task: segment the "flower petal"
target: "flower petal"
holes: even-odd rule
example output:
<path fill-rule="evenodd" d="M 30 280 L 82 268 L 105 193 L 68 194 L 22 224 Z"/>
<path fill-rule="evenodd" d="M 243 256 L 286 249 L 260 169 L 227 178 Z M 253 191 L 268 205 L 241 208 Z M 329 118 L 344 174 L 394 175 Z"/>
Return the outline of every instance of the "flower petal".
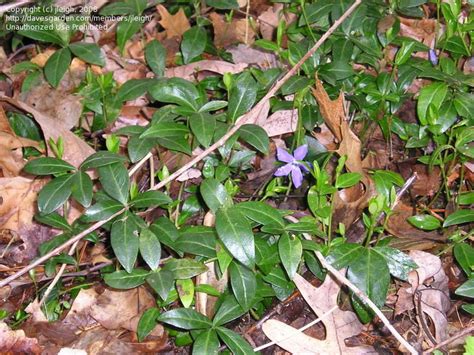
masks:
<path fill-rule="evenodd" d="M 295 188 L 299 188 L 300 187 L 302 183 L 303 177 L 302 173 L 299 167 L 293 165 L 291 171 L 292 180 L 295 187 Z"/>
<path fill-rule="evenodd" d="M 306 144 L 301 146 L 296 149 L 295 150 L 293 155 L 296 160 L 303 160 L 306 155 L 307 155 L 308 151 L 308 145 Z"/>
<path fill-rule="evenodd" d="M 300 167 L 300 169 L 306 173 L 310 171 L 309 170 L 306 165 L 307 164 L 300 164 L 302 163 L 298 164 L 298 167 Z"/>
<path fill-rule="evenodd" d="M 431 49 L 429 49 L 429 59 L 432 64 L 433 65 L 437 65 L 438 63 L 438 58 L 436 54 L 435 50 Z"/>
<path fill-rule="evenodd" d="M 277 148 L 277 156 L 278 160 L 283 162 L 290 163 L 294 161 L 294 157 L 285 150 L 281 148 Z"/>
<path fill-rule="evenodd" d="M 279 168 L 275 171 L 274 176 L 285 176 L 289 175 L 292 170 L 293 166 L 292 164 L 287 164 Z"/>

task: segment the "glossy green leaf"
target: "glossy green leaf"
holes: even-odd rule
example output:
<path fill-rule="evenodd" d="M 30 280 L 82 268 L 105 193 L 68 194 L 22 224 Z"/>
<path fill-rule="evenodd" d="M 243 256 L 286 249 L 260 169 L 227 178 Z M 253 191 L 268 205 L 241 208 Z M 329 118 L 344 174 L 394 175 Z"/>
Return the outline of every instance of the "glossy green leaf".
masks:
<path fill-rule="evenodd" d="M 214 326 L 219 326 L 238 318 L 247 312 L 238 302 L 234 295 L 230 294 L 225 296 L 223 301 L 220 305 L 219 308 L 214 316 L 213 321 Z"/>
<path fill-rule="evenodd" d="M 147 192 L 140 193 L 131 201 L 134 207 L 140 208 L 157 207 L 171 203 L 172 199 L 167 195 L 160 191 L 145 191 Z"/>
<path fill-rule="evenodd" d="M 428 230 L 428 231 L 437 229 L 441 226 L 441 222 L 436 218 L 430 215 L 426 214 L 424 215 L 420 215 L 412 216 L 408 218 L 407 219 L 409 223 L 418 228 L 424 230 Z"/>
<path fill-rule="evenodd" d="M 153 289 L 162 299 L 162 300 L 166 300 L 171 289 L 173 287 L 174 281 L 173 272 L 162 269 L 158 271 L 152 272 L 147 276 L 146 281 Z"/>
<path fill-rule="evenodd" d="M 43 224 L 54 227 L 54 228 L 66 231 L 72 231 L 72 228 L 64 217 L 55 212 L 53 212 L 49 214 L 41 215 L 39 214 L 35 215 L 35 220 Z"/>
<path fill-rule="evenodd" d="M 330 253 L 327 258 L 327 260 L 332 266 L 338 270 L 348 266 L 355 260 L 359 258 L 364 248 L 358 244 L 352 243 L 345 243 L 341 245 L 338 245 L 332 248 Z"/>
<path fill-rule="evenodd" d="M 116 40 L 119 50 L 123 53 L 125 46 L 126 42 L 131 39 L 134 34 L 137 33 L 142 26 L 142 22 L 134 16 L 126 16 L 118 23 L 116 31 L 117 40 Z"/>
<path fill-rule="evenodd" d="M 220 207 L 224 207 L 232 205 L 232 200 L 224 186 L 215 179 L 210 178 L 202 181 L 200 187 L 200 192 L 207 206 L 215 213 Z"/>
<path fill-rule="evenodd" d="M 75 169 L 75 167 L 63 160 L 57 158 L 49 157 L 45 157 L 41 158 L 38 158 L 30 161 L 24 166 L 23 170 L 28 173 L 36 175 L 48 175 L 65 173 Z"/>
<path fill-rule="evenodd" d="M 456 109 L 456 110 L 460 116 L 467 118 L 471 117 L 472 113 L 473 111 L 474 113 L 474 94 L 470 93 L 464 93 L 460 92 L 462 93 L 457 93 L 454 98 L 454 105 Z"/>
<path fill-rule="evenodd" d="M 206 329 L 211 328 L 212 324 L 208 318 L 203 315 L 192 309 L 186 308 L 180 308 L 178 309 L 174 309 L 161 314 L 158 319 L 159 321 L 164 323 L 169 324 L 178 328 L 189 330 L 198 329 Z"/>
<path fill-rule="evenodd" d="M 145 279 L 149 273 L 148 271 L 141 269 L 134 269 L 129 273 L 123 270 L 105 274 L 104 279 L 105 283 L 109 286 L 118 289 L 131 289 L 141 285 L 145 282 Z"/>
<path fill-rule="evenodd" d="M 176 247 L 175 243 L 179 236 L 178 231 L 176 227 L 168 218 L 164 217 L 159 217 L 161 218 L 156 219 L 154 223 L 149 227 L 153 231 L 160 241 L 162 243 L 174 249 Z"/>
<path fill-rule="evenodd" d="M 464 243 L 459 243 L 454 246 L 454 255 L 456 260 L 459 264 L 468 277 L 474 270 L 474 248 L 466 242 L 462 242 Z"/>
<path fill-rule="evenodd" d="M 72 191 L 72 183 L 74 179 L 74 174 L 69 174 L 67 175 L 63 175 L 52 180 L 42 188 L 38 195 L 38 209 L 41 214 L 48 214 L 56 210 L 66 202 L 70 196 Z"/>
<path fill-rule="evenodd" d="M 236 207 L 241 210 L 244 215 L 250 219 L 262 225 L 273 224 L 283 227 L 286 226 L 281 215 L 277 209 L 272 207 L 264 202 L 256 201 L 248 201 L 246 202 L 239 203 Z"/>
<path fill-rule="evenodd" d="M 146 156 L 157 144 L 157 140 L 154 139 L 140 138 L 139 135 L 133 135 L 129 140 L 127 146 L 128 154 L 132 163 L 136 163 Z"/>
<path fill-rule="evenodd" d="M 110 3 L 105 6 L 100 10 L 100 14 L 104 16 L 117 15 L 127 15 L 135 13 L 135 11 L 132 5 L 124 2 L 117 2 L 113 3 Z"/>
<path fill-rule="evenodd" d="M 176 241 L 176 248 L 183 252 L 206 257 L 212 258 L 216 257 L 216 233 L 214 229 L 209 227 L 201 226 L 192 226 L 185 229 L 181 229 L 179 238 Z"/>
<path fill-rule="evenodd" d="M 139 249 L 138 226 L 132 221 L 132 217 L 127 213 L 112 224 L 111 232 L 111 236 L 110 238 L 113 251 L 118 260 L 125 270 L 130 273 L 132 271 L 138 255 Z"/>
<path fill-rule="evenodd" d="M 192 279 L 184 279 L 182 280 L 176 280 L 176 287 L 179 297 L 180 300 L 182 304 L 185 308 L 189 308 L 191 305 L 193 301 L 194 297 L 194 284 Z"/>
<path fill-rule="evenodd" d="M 345 188 L 350 187 L 355 185 L 362 179 L 362 175 L 359 173 L 345 173 L 340 175 L 339 175 L 337 179 L 335 184 L 336 188 Z"/>
<path fill-rule="evenodd" d="M 102 200 L 89 207 L 81 218 L 85 222 L 94 222 L 104 220 L 108 218 L 123 209 L 123 205 L 118 202 L 114 200 Z"/>
<path fill-rule="evenodd" d="M 407 62 L 410 58 L 415 49 L 416 42 L 410 41 L 404 41 L 402 44 L 401 48 L 399 49 L 395 58 L 395 64 L 397 65 L 401 65 Z"/>
<path fill-rule="evenodd" d="M 240 304 L 244 310 L 249 310 L 251 307 L 256 294 L 257 283 L 255 273 L 251 270 L 244 266 L 236 262 L 232 262 L 229 267 L 230 280 L 233 292 L 237 300 Z"/>
<path fill-rule="evenodd" d="M 465 191 L 467 192 L 463 192 L 458 195 L 458 199 L 457 200 L 460 205 L 467 205 L 474 204 L 474 191 Z"/>
<path fill-rule="evenodd" d="M 206 47 L 207 38 L 206 31 L 201 27 L 197 26 L 193 26 L 183 34 L 183 37 L 181 43 L 181 52 L 183 56 L 183 60 L 185 64 L 189 63 L 196 57 L 203 53 Z"/>
<path fill-rule="evenodd" d="M 249 72 L 245 72 L 238 77 L 235 81 L 233 86 L 230 90 L 229 94 L 228 109 L 228 116 L 231 121 L 234 122 L 236 121 L 238 117 L 249 111 L 255 102 L 257 93 L 257 85 L 255 81 Z"/>
<path fill-rule="evenodd" d="M 162 44 L 158 40 L 154 39 L 148 43 L 145 47 L 145 58 L 148 65 L 150 67 L 157 77 L 163 76 L 166 64 L 166 50 Z"/>
<path fill-rule="evenodd" d="M 209 112 L 219 110 L 223 108 L 227 107 L 227 101 L 217 100 L 213 100 L 215 101 L 210 101 L 203 105 L 199 110 L 199 112 Z"/>
<path fill-rule="evenodd" d="M 456 289 L 455 294 L 461 296 L 467 297 L 474 298 L 474 278 L 471 278 L 466 282 Z"/>
<path fill-rule="evenodd" d="M 175 279 L 187 279 L 198 275 L 208 270 L 207 266 L 205 266 L 202 262 L 187 258 L 181 259 L 172 259 L 166 262 L 163 268 L 165 270 L 172 272 Z"/>
<path fill-rule="evenodd" d="M 189 119 L 190 126 L 193 133 L 197 139 L 200 144 L 207 148 L 210 144 L 214 135 L 216 127 L 216 120 L 214 116 L 208 113 L 204 113 L 196 113 L 190 116 Z"/>
<path fill-rule="evenodd" d="M 170 79 L 162 80 L 151 87 L 150 92 L 151 96 L 156 100 L 167 103 L 173 103 L 188 108 L 193 111 L 197 112 L 200 106 L 199 102 L 200 96 L 198 91 L 192 83 L 182 78 L 172 78 Z"/>
<path fill-rule="evenodd" d="M 400 279 L 407 282 L 409 272 L 416 269 L 418 266 L 408 255 L 399 250 L 393 248 L 387 247 L 376 247 L 372 250 L 378 253 L 384 257 L 387 263 L 391 275 Z"/>
<path fill-rule="evenodd" d="M 47 61 L 44 68 L 44 72 L 46 79 L 54 88 L 58 87 L 61 80 L 68 69 L 72 59 L 70 50 L 67 48 L 63 48 L 56 51 Z"/>
<path fill-rule="evenodd" d="M 390 273 L 385 258 L 375 251 L 370 249 L 362 248 L 362 251 L 358 257 L 351 262 L 347 274 L 348 279 L 352 282 L 362 291 L 379 307 L 381 307 L 385 304 L 388 288 L 390 281 Z"/>
<path fill-rule="evenodd" d="M 294 236 L 289 236 L 287 232 L 280 237 L 278 244 L 279 254 L 284 267 L 287 272 L 290 279 L 292 279 L 296 273 L 302 256 L 303 251 L 301 241 L 298 237 Z"/>
<path fill-rule="evenodd" d="M 448 87 L 446 83 L 442 82 L 436 82 L 425 86 L 421 89 L 418 97 L 417 110 L 418 117 L 422 125 L 428 125 L 428 109 L 431 104 L 438 110 L 439 110 L 448 92 Z"/>
<path fill-rule="evenodd" d="M 148 79 L 132 79 L 125 82 L 119 89 L 117 93 L 117 101 L 129 101 L 134 100 L 141 96 L 145 94 L 151 86 L 154 80 Z"/>
<path fill-rule="evenodd" d="M 250 345 L 244 338 L 237 333 L 229 329 L 222 327 L 217 327 L 216 330 L 219 336 L 222 340 L 227 346 L 234 355 L 251 355 L 255 354 L 252 347 Z"/>
<path fill-rule="evenodd" d="M 474 222 L 474 210 L 469 210 L 465 209 L 467 210 L 458 210 L 448 216 L 445 220 L 442 227 L 446 227 L 465 223 L 469 223 Z"/>
<path fill-rule="evenodd" d="M 115 199 L 125 205 L 128 201 L 129 183 L 129 178 L 127 169 L 123 165 L 122 163 L 114 163 L 98 168 L 99 174 L 99 179 L 104 190 L 109 196 Z"/>
<path fill-rule="evenodd" d="M 220 239 L 228 250 L 236 259 L 249 268 L 253 268 L 255 263 L 255 253 L 254 236 L 250 224 L 240 210 L 234 207 L 230 207 L 228 208 L 220 208 L 216 214 L 216 230 Z"/>
<path fill-rule="evenodd" d="M 93 195 L 93 183 L 90 177 L 85 172 L 80 171 L 74 174 L 75 177 L 72 183 L 72 197 L 84 207 L 88 208 L 91 204 Z"/>
<path fill-rule="evenodd" d="M 304 89 L 310 85 L 311 81 L 310 79 L 304 76 L 296 75 L 294 75 L 286 82 L 282 85 L 281 89 L 281 93 L 286 96 L 287 95 L 293 94 L 298 91 Z"/>
<path fill-rule="evenodd" d="M 102 167 L 108 165 L 116 163 L 125 162 L 126 158 L 115 153 L 107 151 L 98 151 L 87 158 L 83 161 L 80 167 L 81 170 L 84 171 L 89 169 Z"/>
<path fill-rule="evenodd" d="M 105 58 L 98 45 L 94 43 L 77 42 L 69 45 L 70 51 L 76 56 L 88 63 L 100 66 L 105 66 Z"/>
<path fill-rule="evenodd" d="M 191 150 L 187 141 L 186 136 L 189 132 L 186 126 L 182 124 L 167 122 L 161 122 L 154 124 L 143 133 L 141 134 L 140 138 L 156 138 L 158 143 L 166 148 L 186 153 L 187 155 L 191 154 Z"/>
<path fill-rule="evenodd" d="M 150 230 L 150 229 L 146 228 L 141 230 L 139 240 L 139 246 L 140 254 L 149 267 L 153 271 L 157 269 L 160 263 L 161 255 L 161 245 L 156 235 Z"/>
<path fill-rule="evenodd" d="M 220 343 L 215 330 L 211 329 L 203 332 L 198 335 L 193 345 L 192 355 L 199 355 L 203 354 L 210 355 L 217 355 L 219 351 Z"/>
<path fill-rule="evenodd" d="M 223 10 L 232 9 L 238 9 L 239 7 L 237 0 L 207 0 L 205 1 L 208 6 Z"/>
<path fill-rule="evenodd" d="M 147 7 L 147 5 L 148 1 L 146 0 L 123 0 L 132 7 L 134 12 L 133 13 L 138 15 L 143 13 L 143 12 Z"/>
<path fill-rule="evenodd" d="M 153 307 L 146 310 L 142 315 L 138 323 L 137 330 L 138 341 L 141 342 L 153 331 L 157 324 L 157 319 L 160 313 L 158 308 Z"/>
<path fill-rule="evenodd" d="M 270 143 L 268 135 L 266 131 L 261 127 L 257 125 L 251 124 L 246 124 L 241 127 L 238 132 L 241 139 L 243 140 L 259 151 L 264 154 L 268 154 L 268 151 Z"/>

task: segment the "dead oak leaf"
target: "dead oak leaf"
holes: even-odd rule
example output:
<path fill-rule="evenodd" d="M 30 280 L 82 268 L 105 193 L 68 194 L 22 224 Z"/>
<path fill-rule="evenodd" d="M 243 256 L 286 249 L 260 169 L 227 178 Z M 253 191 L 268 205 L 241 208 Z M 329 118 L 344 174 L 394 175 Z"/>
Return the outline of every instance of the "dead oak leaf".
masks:
<path fill-rule="evenodd" d="M 224 16 L 213 12 L 209 16 L 214 28 L 214 43 L 216 46 L 221 48 L 226 47 L 235 43 L 245 43 L 249 45 L 253 43 L 255 38 L 255 32 L 246 19 L 234 19 L 230 22 L 224 20 Z"/>
<path fill-rule="evenodd" d="M 370 346 L 364 346 L 348 347 L 345 343 L 345 339 L 359 334 L 362 330 L 363 326 L 359 321 L 354 313 L 350 311 L 343 311 L 337 307 L 338 294 L 340 290 L 341 286 L 331 275 L 327 275 L 326 279 L 322 285 L 317 288 L 312 285 L 297 273 L 293 280 L 298 288 L 302 296 L 318 317 L 322 316 L 327 312 L 335 307 L 335 310 L 321 319 L 326 329 L 326 338 L 323 340 L 315 339 L 284 323 L 276 320 L 271 320 L 267 321 L 263 324 L 262 328 L 267 337 L 284 349 L 295 354 L 376 354 L 376 351 Z"/>
<path fill-rule="evenodd" d="M 166 8 L 162 5 L 157 5 L 157 10 L 161 17 L 160 24 L 166 31 L 167 38 L 177 37 L 181 38 L 182 36 L 190 27 L 189 21 L 181 7 L 175 15 L 171 15 Z"/>
<path fill-rule="evenodd" d="M 0 322 L 0 353 L 5 354 L 41 354 L 41 349 L 38 344 L 38 340 L 33 338 L 28 338 L 23 330 L 11 330 L 4 322 Z"/>

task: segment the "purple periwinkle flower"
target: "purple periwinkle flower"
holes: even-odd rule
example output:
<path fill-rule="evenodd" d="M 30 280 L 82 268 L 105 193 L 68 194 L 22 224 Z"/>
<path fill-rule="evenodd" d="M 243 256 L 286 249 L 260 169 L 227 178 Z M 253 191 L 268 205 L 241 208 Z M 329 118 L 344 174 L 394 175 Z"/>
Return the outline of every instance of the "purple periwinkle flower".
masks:
<path fill-rule="evenodd" d="M 429 49 L 429 59 L 432 64 L 433 65 L 437 65 L 438 63 L 438 57 L 434 49 Z"/>
<path fill-rule="evenodd" d="M 305 165 L 300 162 L 304 159 L 308 152 L 308 147 L 306 144 L 297 148 L 292 155 L 285 150 L 281 148 L 277 148 L 277 159 L 282 162 L 287 163 L 275 171 L 274 176 L 287 176 L 291 174 L 292 181 L 295 187 L 297 188 L 301 186 L 303 178 L 303 171 L 308 172 L 309 171 Z"/>

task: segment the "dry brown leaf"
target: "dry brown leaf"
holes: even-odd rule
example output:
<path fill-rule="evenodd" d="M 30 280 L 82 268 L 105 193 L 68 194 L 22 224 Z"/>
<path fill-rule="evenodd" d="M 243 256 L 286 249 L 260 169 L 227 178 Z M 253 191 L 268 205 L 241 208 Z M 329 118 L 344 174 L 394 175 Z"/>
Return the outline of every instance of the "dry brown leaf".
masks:
<path fill-rule="evenodd" d="M 284 9 L 283 4 L 274 4 L 273 7 L 269 7 L 266 11 L 262 12 L 258 17 L 259 24 L 261 34 L 263 38 L 269 40 L 273 40 L 273 36 L 276 28 L 277 28 L 281 18 L 283 18 L 287 26 L 296 20 L 297 15 L 289 12 L 283 12 L 282 10 Z"/>
<path fill-rule="evenodd" d="M 279 64 L 276 55 L 267 51 L 262 50 L 248 46 L 244 44 L 239 44 L 226 50 L 231 53 L 234 62 L 242 64 L 243 63 L 250 65 L 256 65 L 262 68 L 271 68 L 278 67 Z"/>
<path fill-rule="evenodd" d="M 177 37 L 181 38 L 182 36 L 190 27 L 189 21 L 181 7 L 175 15 L 171 15 L 166 8 L 162 5 L 157 5 L 157 9 L 161 17 L 160 24 L 166 31 L 167 38 Z"/>
<path fill-rule="evenodd" d="M 283 110 L 277 111 L 270 115 L 265 121 L 262 126 L 262 127 L 267 133 L 269 137 L 279 136 L 283 134 L 295 132 L 297 127 L 298 117 L 298 112 L 295 108 L 295 110 Z"/>
<path fill-rule="evenodd" d="M 226 73 L 236 74 L 242 72 L 248 65 L 244 63 L 233 64 L 228 62 L 221 61 L 215 60 L 204 60 L 177 67 L 171 68 L 166 69 L 165 73 L 165 77 L 171 78 L 172 77 L 178 77 L 183 78 L 187 80 L 194 80 L 195 76 L 198 72 L 207 71 L 220 74 L 222 75 Z"/>
<path fill-rule="evenodd" d="M 343 311 L 337 307 L 333 312 L 326 316 L 321 321 L 326 329 L 326 336 L 325 340 L 321 340 L 313 338 L 282 322 L 275 320 L 271 320 L 267 321 L 263 324 L 262 328 L 267 337 L 284 349 L 295 354 L 364 354 L 376 354 L 376 351 L 370 346 L 366 346 L 348 347 L 345 343 L 345 339 L 357 335 L 363 330 L 363 326 L 359 321 L 355 313 L 348 311 Z M 338 294 L 341 286 L 331 275 L 327 275 L 323 284 L 317 288 L 313 286 L 297 273 L 293 279 L 301 294 L 319 318 L 328 311 L 337 305 Z"/>
<path fill-rule="evenodd" d="M 41 354 L 42 351 L 38 343 L 37 339 L 31 338 L 26 337 L 24 330 L 11 330 L 4 322 L 0 322 L 0 354 Z"/>
<path fill-rule="evenodd" d="M 248 24 L 247 19 L 234 19 L 230 22 L 225 21 L 224 16 L 213 12 L 209 16 L 214 28 L 214 44 L 218 47 L 223 48 L 236 43 L 245 43 L 249 45 L 253 43 L 256 35 L 254 29 Z"/>
<path fill-rule="evenodd" d="M 0 101 L 6 102 L 32 115 L 43 131 L 44 136 L 47 142 L 51 138 L 55 141 L 57 141 L 59 137 L 62 137 L 64 144 L 64 152 L 63 159 L 77 168 L 88 156 L 96 152 L 89 145 L 60 124 L 54 119 L 49 116 L 45 115 L 21 101 L 0 95 Z M 52 155 L 50 151 L 48 149 L 48 154 Z"/>
<path fill-rule="evenodd" d="M 411 258 L 419 267 L 415 270 L 410 272 L 408 279 L 411 286 L 399 291 L 401 304 L 396 303 L 395 313 L 399 314 L 403 311 L 414 309 L 414 303 L 410 304 L 406 301 L 407 296 L 402 293 L 411 294 L 412 300 L 415 294 L 421 298 L 419 303 L 422 312 L 429 316 L 435 328 L 435 336 L 437 343 L 446 339 L 448 335 L 448 322 L 446 313 L 450 310 L 450 301 L 448 283 L 449 280 L 444 271 L 440 258 L 437 256 L 427 252 L 413 250 L 408 254 Z"/>

